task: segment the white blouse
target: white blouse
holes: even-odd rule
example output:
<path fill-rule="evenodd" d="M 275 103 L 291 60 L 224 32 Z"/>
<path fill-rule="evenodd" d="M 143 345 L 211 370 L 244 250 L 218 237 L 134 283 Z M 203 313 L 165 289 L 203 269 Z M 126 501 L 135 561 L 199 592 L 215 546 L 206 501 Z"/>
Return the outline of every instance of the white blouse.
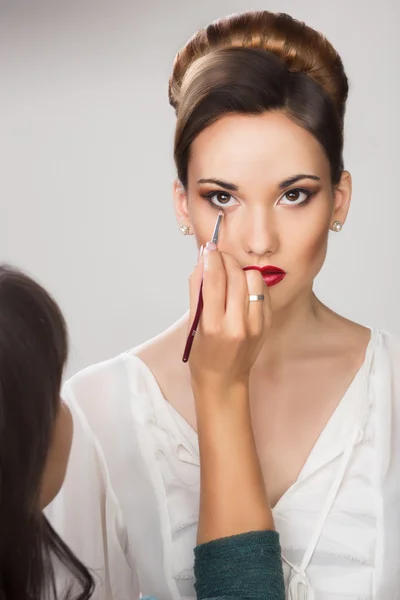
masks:
<path fill-rule="evenodd" d="M 98 581 L 95 599 L 132 600 L 141 594 L 154 596 L 159 600 L 194 599 L 193 550 L 195 546 L 199 504 L 199 453 L 196 433 L 164 398 L 151 370 L 134 354 L 134 350 L 86 369 L 67 382 L 63 394 L 73 413 L 75 427 L 71 459 L 63 488 L 46 512 L 53 525 L 85 564 L 94 570 Z M 364 363 L 319 437 L 297 480 L 274 507 L 274 521 L 280 535 L 287 596 L 288 600 L 400 600 L 400 353 L 396 341 L 388 334 L 373 329 Z"/>

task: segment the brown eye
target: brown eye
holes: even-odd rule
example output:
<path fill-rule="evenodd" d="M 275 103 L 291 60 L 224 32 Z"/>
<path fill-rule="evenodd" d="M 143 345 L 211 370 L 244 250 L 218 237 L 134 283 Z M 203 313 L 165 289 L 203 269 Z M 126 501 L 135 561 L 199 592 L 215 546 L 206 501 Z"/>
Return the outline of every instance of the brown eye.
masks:
<path fill-rule="evenodd" d="M 220 208 L 229 208 L 233 206 L 236 206 L 240 204 L 240 202 L 230 194 L 224 191 L 215 191 L 202 195 L 202 196 L 210 202 L 213 206 Z"/>
<path fill-rule="evenodd" d="M 287 199 L 293 202 L 297 201 L 299 199 L 300 195 L 300 191 L 298 190 L 294 190 L 289 192 L 286 194 Z"/>
<path fill-rule="evenodd" d="M 309 191 L 301 189 L 293 189 L 285 193 L 279 201 L 279 204 L 289 206 L 296 206 L 301 204 L 305 204 L 311 197 L 313 193 Z"/>
<path fill-rule="evenodd" d="M 219 203 L 224 204 L 225 204 L 229 203 L 231 196 L 228 194 L 223 192 L 219 192 L 215 194 L 215 197 Z"/>

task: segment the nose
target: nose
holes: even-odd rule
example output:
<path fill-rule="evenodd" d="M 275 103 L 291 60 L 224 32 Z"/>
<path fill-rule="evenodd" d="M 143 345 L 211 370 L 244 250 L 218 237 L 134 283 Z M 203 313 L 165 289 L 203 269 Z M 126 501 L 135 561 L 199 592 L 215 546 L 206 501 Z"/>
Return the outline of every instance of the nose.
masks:
<path fill-rule="evenodd" d="M 247 209 L 243 230 L 243 246 L 246 252 L 257 259 L 264 257 L 269 257 L 276 253 L 279 247 L 279 239 L 276 219 L 272 210 L 264 206 L 258 206 Z"/>

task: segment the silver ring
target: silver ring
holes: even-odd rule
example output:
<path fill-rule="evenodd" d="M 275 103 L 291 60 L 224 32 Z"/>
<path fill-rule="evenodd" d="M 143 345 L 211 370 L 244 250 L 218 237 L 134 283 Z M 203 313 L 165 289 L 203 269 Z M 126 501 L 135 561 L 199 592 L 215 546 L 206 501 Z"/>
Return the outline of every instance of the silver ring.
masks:
<path fill-rule="evenodd" d="M 253 294 L 249 295 L 249 302 L 265 301 L 265 298 L 264 294 Z"/>

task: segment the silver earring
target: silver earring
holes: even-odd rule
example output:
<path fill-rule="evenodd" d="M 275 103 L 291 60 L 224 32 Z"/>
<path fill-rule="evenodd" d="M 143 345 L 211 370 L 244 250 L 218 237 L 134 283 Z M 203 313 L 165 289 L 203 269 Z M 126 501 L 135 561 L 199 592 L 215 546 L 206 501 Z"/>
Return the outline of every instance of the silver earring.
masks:
<path fill-rule="evenodd" d="M 342 223 L 338 221 L 335 221 L 332 226 L 332 231 L 336 232 L 340 232 L 342 229 Z"/>
<path fill-rule="evenodd" d="M 189 233 L 189 227 L 188 227 L 185 225 L 180 225 L 179 230 L 180 228 L 181 233 L 184 235 L 188 235 Z"/>

